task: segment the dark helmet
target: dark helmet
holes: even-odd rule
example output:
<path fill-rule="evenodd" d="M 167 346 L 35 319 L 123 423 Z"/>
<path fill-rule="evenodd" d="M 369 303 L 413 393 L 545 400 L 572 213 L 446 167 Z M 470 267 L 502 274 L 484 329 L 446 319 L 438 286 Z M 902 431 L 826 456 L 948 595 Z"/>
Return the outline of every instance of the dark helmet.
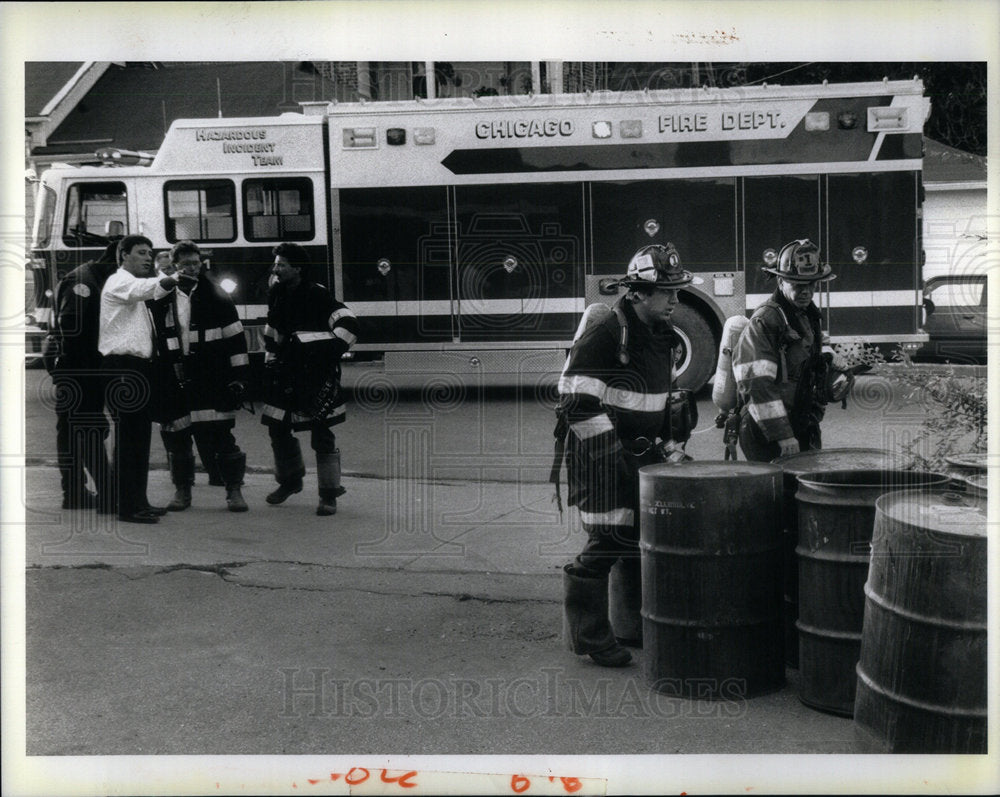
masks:
<path fill-rule="evenodd" d="M 662 288 L 678 288 L 693 283 L 700 282 L 689 272 L 682 268 L 679 254 L 671 242 L 665 245 L 655 244 L 646 246 L 638 250 L 630 260 L 625 277 L 619 283 L 625 287 L 647 286 Z"/>
<path fill-rule="evenodd" d="M 808 239 L 798 239 L 784 245 L 778 254 L 776 268 L 762 268 L 765 272 L 781 277 L 791 282 L 808 283 L 836 279 L 829 264 L 821 264 L 819 248 Z"/>

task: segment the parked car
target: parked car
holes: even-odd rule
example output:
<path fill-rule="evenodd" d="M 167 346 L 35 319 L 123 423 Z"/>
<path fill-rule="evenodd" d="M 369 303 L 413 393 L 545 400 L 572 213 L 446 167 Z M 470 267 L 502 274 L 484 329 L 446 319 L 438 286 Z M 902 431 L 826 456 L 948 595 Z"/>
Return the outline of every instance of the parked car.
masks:
<path fill-rule="evenodd" d="M 985 365 L 987 361 L 988 324 L 988 302 L 987 279 L 986 275 L 947 275 L 933 278 L 927 281 L 923 293 L 923 319 L 922 330 L 929 335 L 929 340 L 912 358 L 919 362 L 929 362 Z"/>

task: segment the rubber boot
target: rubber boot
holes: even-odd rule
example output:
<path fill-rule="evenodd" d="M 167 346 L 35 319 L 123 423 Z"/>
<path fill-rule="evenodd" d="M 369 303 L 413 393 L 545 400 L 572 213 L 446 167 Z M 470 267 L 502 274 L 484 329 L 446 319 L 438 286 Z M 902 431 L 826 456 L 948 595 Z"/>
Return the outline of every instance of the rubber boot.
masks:
<path fill-rule="evenodd" d="M 335 449 L 332 453 L 317 453 L 317 477 L 319 489 L 319 503 L 315 514 L 322 516 L 328 516 L 336 514 L 337 508 L 336 498 L 345 492 L 341 485 L 341 462 L 339 449 Z"/>
<path fill-rule="evenodd" d="M 608 617 L 608 577 L 602 576 L 588 578 L 580 576 L 571 563 L 564 567 L 564 605 L 563 624 L 564 638 L 570 650 L 579 655 L 588 655 L 599 665 L 609 667 L 627 666 L 632 660 L 631 653 L 616 642 Z"/>
<path fill-rule="evenodd" d="M 165 508 L 169 511 L 182 511 L 190 507 L 192 500 L 191 491 L 194 481 L 195 460 L 191 453 L 180 454 L 168 451 L 168 459 L 171 477 L 176 489 L 174 497 Z"/>
<path fill-rule="evenodd" d="M 305 467 L 301 452 L 301 447 L 298 439 L 290 435 L 286 437 L 271 438 L 272 449 L 275 461 L 275 477 L 278 483 L 278 488 L 265 497 L 268 504 L 275 505 L 280 504 L 285 501 L 288 497 L 301 491 L 303 486 L 302 481 L 305 474 Z"/>
<path fill-rule="evenodd" d="M 200 436 L 196 436 L 194 442 L 199 456 L 208 476 L 208 484 L 211 486 L 221 486 L 225 485 L 225 480 L 221 473 L 217 454 L 204 439 L 200 439 Z"/>
<path fill-rule="evenodd" d="M 232 512 L 246 512 L 249 508 L 242 495 L 241 490 L 245 473 L 246 461 L 246 454 L 240 451 L 223 454 L 218 454 L 216 458 L 218 472 L 226 488 L 226 499 L 228 510 Z"/>
<path fill-rule="evenodd" d="M 641 613 L 641 568 L 639 556 L 619 559 L 612 568 L 609 577 L 609 616 L 614 635 L 619 643 L 631 647 L 641 648 L 643 632 Z"/>

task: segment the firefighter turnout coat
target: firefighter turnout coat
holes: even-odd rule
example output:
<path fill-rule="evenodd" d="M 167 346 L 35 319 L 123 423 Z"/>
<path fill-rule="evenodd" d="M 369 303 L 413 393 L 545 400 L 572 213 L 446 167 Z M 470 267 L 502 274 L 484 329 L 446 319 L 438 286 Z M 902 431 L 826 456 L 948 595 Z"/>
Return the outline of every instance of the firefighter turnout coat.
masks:
<path fill-rule="evenodd" d="M 670 393 L 675 333 L 666 323 L 653 330 L 640 321 L 626 298 L 622 298 L 616 307 L 622 311 L 628 327 L 627 358 L 620 358 L 621 326 L 615 313 L 586 328 L 574 344 L 559 381 L 560 411 L 568 425 L 566 456 L 569 489 L 568 504 L 578 506 L 584 527 L 635 527 L 639 467 L 661 459 L 652 446 L 657 438 L 670 439 Z"/>
<path fill-rule="evenodd" d="M 303 279 L 291 290 L 277 282 L 269 294 L 267 323 L 264 330 L 265 352 L 265 405 L 262 411 L 262 422 L 269 425 L 291 423 L 293 430 L 305 430 L 317 422 L 330 426 L 343 422 L 346 417 L 345 403 L 340 388 L 341 358 L 357 340 L 358 322 L 354 313 L 320 284 Z"/>
<path fill-rule="evenodd" d="M 56 325 L 61 341 L 60 369 L 97 370 L 100 366 L 101 356 L 98 350 L 98 340 L 100 324 L 100 300 L 102 288 L 109 275 L 116 270 L 116 265 L 91 261 L 84 264 L 70 272 L 61 280 L 56 290 L 55 309 Z"/>
<path fill-rule="evenodd" d="M 752 420 L 769 443 L 791 438 L 806 439 L 812 430 L 817 431 L 825 410 L 812 393 L 804 398 L 797 397 L 799 382 L 810 362 L 821 355 L 822 339 L 819 310 L 812 302 L 802 312 L 786 300 L 779 290 L 756 309 L 737 343 L 733 356 L 733 370 L 741 400 L 746 407 Z M 804 400 L 809 406 L 796 406 Z"/>
<path fill-rule="evenodd" d="M 231 429 L 235 424 L 235 411 L 239 400 L 228 387 L 233 382 L 247 383 L 249 367 L 246 336 L 236 308 L 230 297 L 203 272 L 188 297 L 180 296 L 177 288 L 162 299 L 148 302 L 156 332 L 156 373 L 160 383 L 154 420 L 159 420 L 163 431 L 176 432 L 197 424 L 220 423 Z M 187 322 L 188 352 L 184 351 L 180 327 Z M 185 302 L 189 304 L 189 315 L 180 305 Z"/>

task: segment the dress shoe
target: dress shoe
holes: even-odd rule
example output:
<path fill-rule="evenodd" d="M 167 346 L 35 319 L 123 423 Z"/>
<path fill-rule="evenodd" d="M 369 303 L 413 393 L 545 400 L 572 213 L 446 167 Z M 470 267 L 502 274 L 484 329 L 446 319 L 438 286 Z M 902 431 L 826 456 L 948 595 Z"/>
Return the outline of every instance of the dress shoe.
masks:
<path fill-rule="evenodd" d="M 118 514 L 118 520 L 122 522 L 145 524 L 154 524 L 159 522 L 159 516 L 149 513 L 144 510 L 130 514 Z"/>
<path fill-rule="evenodd" d="M 326 498 L 320 497 L 316 511 L 316 515 L 321 516 L 331 516 L 336 514 L 337 510 L 337 505 L 336 498 L 332 497 Z"/>
<path fill-rule="evenodd" d="M 167 508 L 165 507 L 154 506 L 147 504 L 141 511 L 144 513 L 157 517 L 161 517 L 167 515 Z"/>
<path fill-rule="evenodd" d="M 294 494 L 301 492 L 303 488 L 301 482 L 290 485 L 280 485 L 272 492 L 265 497 L 268 504 L 275 505 L 283 503 L 289 497 Z"/>

